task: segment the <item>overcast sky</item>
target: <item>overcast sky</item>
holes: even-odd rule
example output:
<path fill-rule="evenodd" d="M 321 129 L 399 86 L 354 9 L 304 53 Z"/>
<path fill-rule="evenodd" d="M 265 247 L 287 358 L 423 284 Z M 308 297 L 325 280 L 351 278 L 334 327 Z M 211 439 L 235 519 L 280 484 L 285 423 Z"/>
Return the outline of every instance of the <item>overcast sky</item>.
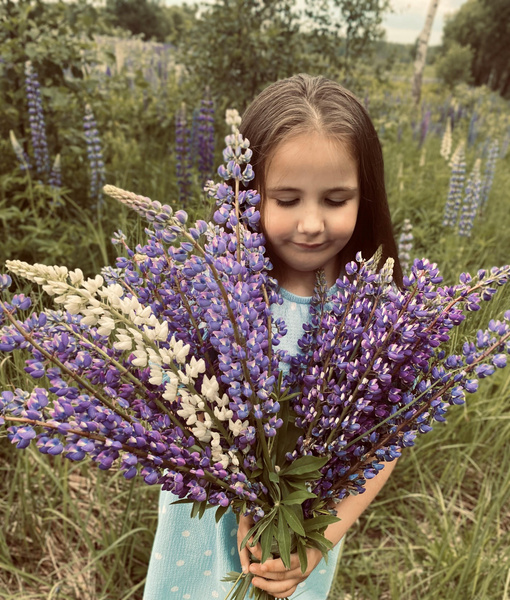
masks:
<path fill-rule="evenodd" d="M 387 32 L 386 39 L 391 42 L 408 43 L 414 43 L 419 35 L 425 23 L 426 15 L 430 0 L 392 0 L 392 5 L 394 9 L 393 13 L 386 16 L 384 22 L 384 26 Z M 433 29 L 431 34 L 430 45 L 437 45 L 441 43 L 441 38 L 445 15 L 455 12 L 466 0 L 440 0 L 434 21 Z M 184 0 L 163 0 L 167 4 L 182 4 Z M 193 0 L 188 0 L 187 4 L 193 4 Z"/>

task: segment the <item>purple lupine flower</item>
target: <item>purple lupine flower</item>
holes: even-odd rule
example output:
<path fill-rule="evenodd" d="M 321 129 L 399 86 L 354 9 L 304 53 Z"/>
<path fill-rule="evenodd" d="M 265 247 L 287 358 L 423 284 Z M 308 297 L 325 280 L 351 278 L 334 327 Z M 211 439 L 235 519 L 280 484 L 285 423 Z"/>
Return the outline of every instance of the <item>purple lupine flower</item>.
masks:
<path fill-rule="evenodd" d="M 480 116 L 476 110 L 474 110 L 471 116 L 468 132 L 468 136 L 467 140 L 468 142 L 468 146 L 474 145 L 476 138 L 478 134 L 478 127 Z"/>
<path fill-rule="evenodd" d="M 103 187 L 105 183 L 106 175 L 103 157 L 102 145 L 93 111 L 91 106 L 88 103 L 85 107 L 85 113 L 83 123 L 84 130 L 87 148 L 87 153 L 90 170 L 90 198 L 96 200 L 100 206 L 103 201 Z"/>
<path fill-rule="evenodd" d="M 458 217 L 464 187 L 465 173 L 466 169 L 464 144 L 460 143 L 451 159 L 451 173 L 448 196 L 446 201 L 443 219 L 443 227 L 455 227 Z"/>
<path fill-rule="evenodd" d="M 186 108 L 184 102 L 181 107 L 177 112 L 175 125 L 176 129 L 176 144 L 175 148 L 176 154 L 176 166 L 177 182 L 179 194 L 179 202 L 182 206 L 186 206 L 191 195 L 191 171 L 192 155 L 190 145 L 192 140 L 191 136 L 191 132 L 188 126 L 186 116 Z"/>
<path fill-rule="evenodd" d="M 480 208 L 482 185 L 480 174 L 480 166 L 481 160 L 478 159 L 475 164 L 466 184 L 465 192 L 460 214 L 458 226 L 458 236 L 470 237 L 475 218 Z"/>
<path fill-rule="evenodd" d="M 457 354 L 448 355 L 444 348 L 456 327 L 510 279 L 510 266 L 461 275 L 457 285 L 445 286 L 436 263 L 416 258 L 399 289 L 392 282 L 392 258 L 379 268 L 380 252 L 368 260 L 358 254 L 329 291 L 324 274 L 319 273 L 308 324 L 304 324 L 297 357 L 288 355 L 278 347 L 287 330 L 282 319 L 273 319 L 271 307 L 282 302 L 259 228 L 259 195 L 255 190 L 239 189 L 253 180 L 249 142 L 242 138 L 232 115 L 232 134 L 226 137 L 225 164 L 218 171 L 224 182 L 207 184 L 206 190 L 217 206 L 215 221 L 190 223 L 184 211 L 108 185 L 105 191 L 149 220 L 146 239 L 132 250 L 121 232 L 114 239 L 125 251 L 114 268 L 86 281 L 81 271 L 9 260 L 6 265 L 13 272 L 43 286 L 63 308 L 24 315 L 30 300 L 21 293 L 0 302 L 0 350 L 26 353 L 25 370 L 32 383 L 30 390 L 10 389 L 0 393 L 0 425 L 6 426 L 8 438 L 21 449 L 33 443 L 43 454 L 62 454 L 74 462 L 89 457 L 104 471 L 117 466 L 128 480 L 138 475 L 149 485 L 158 485 L 183 499 L 219 507 L 219 517 L 228 505 L 253 517 L 257 527 L 286 517 L 278 511 L 275 485 L 290 483 L 308 495 L 295 517 L 301 522 L 326 514 L 329 501 L 364 491 L 366 483 L 436 423 L 444 421 L 450 407 L 465 402 L 465 394 L 476 391 L 476 381 L 503 367 L 510 349 L 510 311 L 465 342 Z"/>
<path fill-rule="evenodd" d="M 480 203 L 482 208 L 486 206 L 493 182 L 497 162 L 499 155 L 499 144 L 498 140 L 493 140 L 489 146 L 488 155 L 485 168 L 480 197 Z"/>
<path fill-rule="evenodd" d="M 422 147 L 424 143 L 430 128 L 431 120 L 431 111 L 428 109 L 423 112 L 422 119 L 420 125 L 420 130 L 419 147 Z"/>
<path fill-rule="evenodd" d="M 214 153 L 214 105 L 207 89 L 206 97 L 201 100 L 198 116 L 198 133 L 197 137 L 198 153 L 198 170 L 203 185 L 213 175 Z"/>
<path fill-rule="evenodd" d="M 50 170 L 50 163 L 46 133 L 46 128 L 41 96 L 38 75 L 34 70 L 31 61 L 25 62 L 25 83 L 29 115 L 29 120 L 36 173 L 44 182 L 47 178 Z"/>

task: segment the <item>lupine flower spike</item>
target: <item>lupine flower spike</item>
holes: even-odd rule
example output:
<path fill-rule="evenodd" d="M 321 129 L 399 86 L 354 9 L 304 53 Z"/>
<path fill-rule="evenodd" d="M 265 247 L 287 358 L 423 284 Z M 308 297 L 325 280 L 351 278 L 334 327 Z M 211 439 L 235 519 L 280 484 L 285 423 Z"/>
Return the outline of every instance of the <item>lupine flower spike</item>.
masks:
<path fill-rule="evenodd" d="M 50 163 L 46 133 L 46 128 L 42 104 L 38 74 L 34 71 L 31 61 L 25 62 L 25 81 L 28 106 L 32 145 L 36 172 L 42 181 L 46 181 L 50 170 Z"/>
<path fill-rule="evenodd" d="M 103 156 L 102 145 L 93 111 L 91 106 L 88 103 L 85 108 L 85 112 L 83 124 L 87 148 L 87 152 L 90 170 L 90 198 L 96 200 L 99 206 L 103 203 L 103 187 L 105 183 L 106 176 Z"/>
<path fill-rule="evenodd" d="M 480 202 L 483 209 L 486 206 L 494 178 L 497 163 L 499 155 L 499 145 L 498 140 L 493 140 L 489 147 L 488 155 L 482 184 L 481 197 Z"/>
<path fill-rule="evenodd" d="M 16 137 L 13 131 L 11 129 L 10 134 L 10 140 L 15 154 L 20 164 L 21 170 L 26 171 L 31 169 L 30 159 L 26 153 L 23 149 Z"/>
<path fill-rule="evenodd" d="M 462 141 L 456 149 L 450 162 L 451 166 L 451 173 L 448 196 L 446 201 L 443 219 L 443 226 L 448 227 L 455 227 L 457 221 L 463 193 L 466 167 L 465 158 L 465 145 Z"/>
<path fill-rule="evenodd" d="M 450 156 L 452 147 L 452 133 L 451 120 L 448 116 L 446 123 L 445 131 L 442 140 L 440 151 L 440 154 L 447 162 Z"/>
<path fill-rule="evenodd" d="M 480 207 L 480 198 L 482 183 L 481 181 L 480 170 L 481 159 L 477 159 L 467 182 L 462 206 L 458 226 L 458 236 L 470 237 L 475 219 Z"/>
<path fill-rule="evenodd" d="M 411 221 L 406 218 L 403 223 L 402 229 L 398 241 L 398 254 L 403 273 L 408 273 L 411 265 L 411 254 L 413 246 L 413 232 L 412 234 L 413 227 Z"/>

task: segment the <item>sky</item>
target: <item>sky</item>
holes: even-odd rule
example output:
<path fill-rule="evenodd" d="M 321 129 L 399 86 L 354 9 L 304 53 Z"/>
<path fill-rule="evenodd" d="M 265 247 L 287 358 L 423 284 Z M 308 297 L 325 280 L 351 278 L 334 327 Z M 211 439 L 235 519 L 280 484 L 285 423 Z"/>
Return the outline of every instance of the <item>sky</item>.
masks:
<path fill-rule="evenodd" d="M 383 24 L 386 31 L 386 39 L 391 42 L 410 44 L 415 42 L 424 26 L 427 12 L 430 0 L 391 0 L 394 12 L 385 16 Z M 440 45 L 445 16 L 456 11 L 467 0 L 439 0 L 439 4 L 435 17 L 429 45 Z M 182 4 L 184 0 L 163 0 L 168 5 L 175 5 Z M 188 0 L 188 4 L 194 4 L 193 0 Z"/>

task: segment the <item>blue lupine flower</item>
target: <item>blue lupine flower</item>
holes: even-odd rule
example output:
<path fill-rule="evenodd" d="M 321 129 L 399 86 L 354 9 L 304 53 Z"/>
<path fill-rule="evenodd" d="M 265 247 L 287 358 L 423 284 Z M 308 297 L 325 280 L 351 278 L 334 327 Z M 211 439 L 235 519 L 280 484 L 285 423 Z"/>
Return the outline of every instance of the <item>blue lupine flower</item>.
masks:
<path fill-rule="evenodd" d="M 103 187 L 105 183 L 105 167 L 103 157 L 102 145 L 93 111 L 91 106 L 88 103 L 85 107 L 85 113 L 83 123 L 84 130 L 87 148 L 87 153 L 90 170 L 90 188 L 89 190 L 90 198 L 96 200 L 101 205 L 103 201 Z"/>
<path fill-rule="evenodd" d="M 458 217 L 464 187 L 465 173 L 466 169 L 464 145 L 460 144 L 451 160 L 451 173 L 448 196 L 446 201 L 443 219 L 443 226 L 448 227 L 455 227 Z"/>
<path fill-rule="evenodd" d="M 41 96 L 38 75 L 34 70 L 30 61 L 25 62 L 25 83 L 29 115 L 29 120 L 36 173 L 44 182 L 47 178 L 50 170 L 50 163 L 46 133 L 46 128 Z"/>
<path fill-rule="evenodd" d="M 480 175 L 480 159 L 478 159 L 475 164 L 466 184 L 465 192 L 458 225 L 458 236 L 470 237 L 475 218 L 480 208 L 481 199 L 482 183 Z"/>
<path fill-rule="evenodd" d="M 496 166 L 499 154 L 499 143 L 497 140 L 493 140 L 489 147 L 488 156 L 487 160 L 482 185 L 481 183 L 480 204 L 483 208 L 487 203 L 494 178 Z"/>

